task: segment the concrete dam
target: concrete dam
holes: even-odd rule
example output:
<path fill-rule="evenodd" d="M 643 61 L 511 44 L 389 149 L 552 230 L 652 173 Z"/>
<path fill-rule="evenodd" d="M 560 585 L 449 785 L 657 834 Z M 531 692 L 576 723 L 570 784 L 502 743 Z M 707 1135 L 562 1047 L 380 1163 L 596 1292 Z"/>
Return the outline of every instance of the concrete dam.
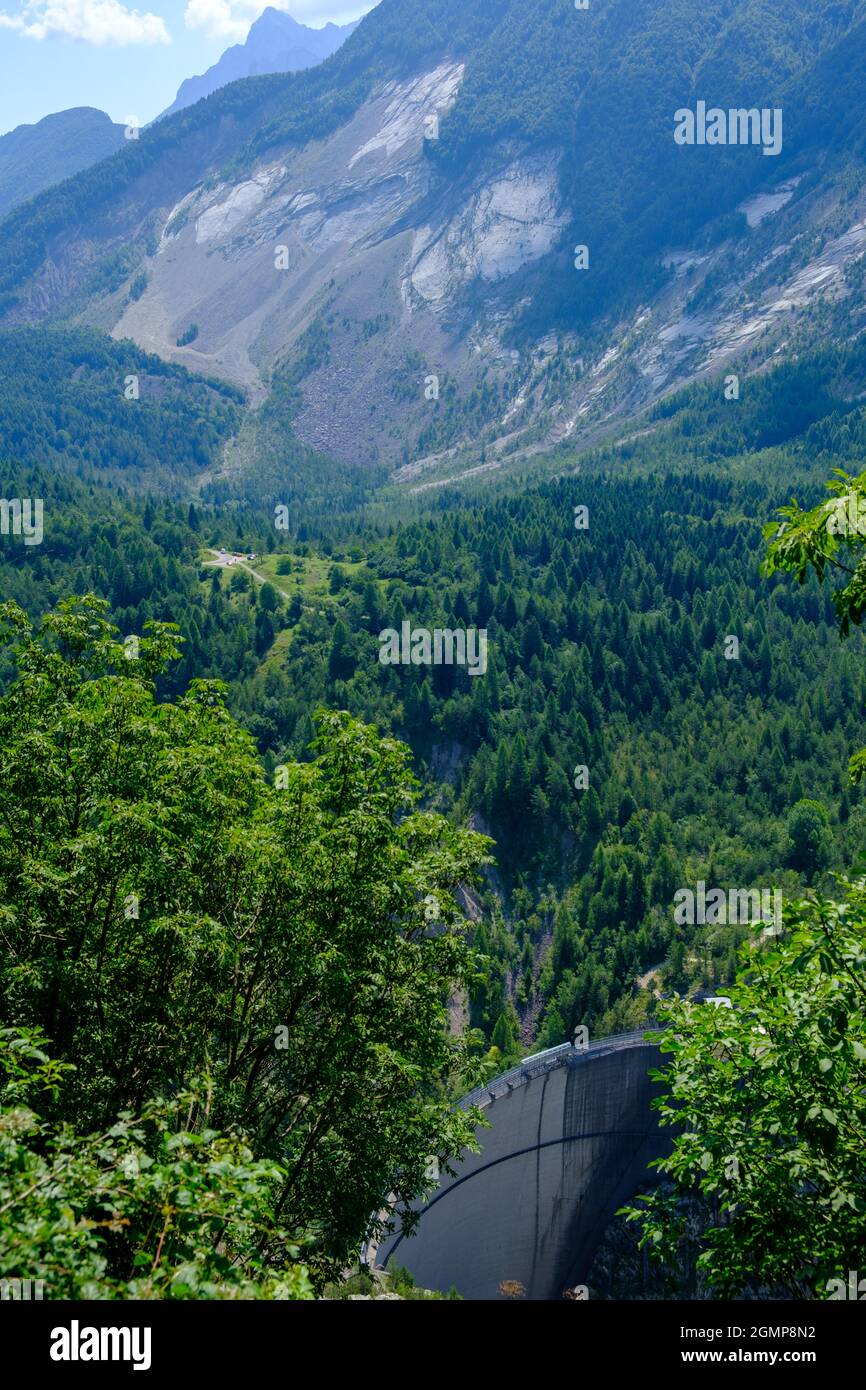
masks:
<path fill-rule="evenodd" d="M 443 1175 L 437 1191 L 422 1208 L 416 1235 L 405 1237 L 397 1230 L 379 1249 L 378 1264 L 406 1266 L 420 1287 L 445 1291 L 453 1286 L 468 1300 L 496 1299 L 501 1282 L 513 1279 L 524 1286 L 528 1300 L 560 1300 L 565 1290 L 585 1283 L 597 1248 L 617 1208 L 655 1181 L 647 1171 L 648 1161 L 669 1151 L 671 1142 L 650 1104 L 656 1090 L 647 1073 L 662 1060 L 658 1045 L 645 1041 L 645 1030 L 609 1038 L 578 1049 L 568 1044 L 534 1056 L 462 1099 L 460 1106 L 479 1105 L 491 1127 L 476 1130 L 483 1152 L 466 1155 L 453 1178 Z"/>

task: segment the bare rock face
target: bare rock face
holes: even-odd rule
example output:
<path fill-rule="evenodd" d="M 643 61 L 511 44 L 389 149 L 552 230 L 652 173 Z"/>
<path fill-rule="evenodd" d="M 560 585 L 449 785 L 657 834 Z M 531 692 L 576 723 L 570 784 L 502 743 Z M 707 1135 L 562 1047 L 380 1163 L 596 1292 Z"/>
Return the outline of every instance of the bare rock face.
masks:
<path fill-rule="evenodd" d="M 210 102 L 152 128 L 138 153 L 125 151 L 131 172 L 93 181 L 102 191 L 49 213 L 43 254 L 33 265 L 22 250 L 27 234 L 6 239 L 23 272 L 0 314 L 3 324 L 61 321 L 91 324 L 196 371 L 243 386 L 254 408 L 284 384 L 282 423 L 302 442 L 348 464 L 370 465 L 396 486 L 417 492 L 533 464 L 537 454 L 613 440 L 628 444 L 638 418 L 663 397 L 695 380 L 734 371 L 756 372 L 790 352 L 863 331 L 862 257 L 866 251 L 866 193 L 854 179 L 806 176 L 793 165 L 736 183 L 724 216 L 690 233 L 665 218 L 643 252 L 645 276 L 623 297 L 581 301 L 574 277 L 604 267 L 616 247 L 582 229 L 607 190 L 639 225 L 645 209 L 615 182 L 627 162 L 614 139 L 597 170 L 579 158 L 604 132 L 585 124 L 579 142 L 562 121 L 536 135 L 536 125 L 474 122 L 455 110 L 451 162 L 434 158 L 440 127 L 462 94 L 471 106 L 479 55 L 468 38 L 464 53 L 439 40 L 446 56 L 390 80 L 361 77 L 366 98 L 356 107 L 351 64 L 327 99 L 346 97 L 346 119 L 332 129 L 332 111 L 291 135 L 291 79 L 262 78 L 256 91 Z M 241 468 L 262 454 L 255 411 L 236 450 Z M 583 116 L 606 109 L 590 83 Z M 538 79 L 542 88 L 555 55 L 552 41 Z M 299 145 L 306 128 L 332 132 Z M 607 74 L 613 51 L 604 41 L 602 73 Z M 310 77 L 311 110 L 322 93 Z M 665 194 L 650 183 L 640 196 Z M 458 167 L 454 149 L 468 151 Z"/>
<path fill-rule="evenodd" d="M 527 264 L 551 251 L 567 218 L 558 203 L 558 176 L 556 155 L 549 154 L 515 159 L 500 175 L 482 185 L 446 224 L 421 227 L 413 238 L 411 286 L 429 306 L 437 307 L 455 297 L 471 280 L 494 281 L 510 276 Z"/>
<path fill-rule="evenodd" d="M 608 325 L 587 359 L 576 335 L 559 333 L 514 352 L 509 335 L 531 293 L 532 269 L 561 250 L 563 231 L 575 220 L 561 193 L 562 150 L 499 144 L 486 150 L 480 173 L 458 177 L 442 174 L 426 149 L 461 88 L 464 64 L 449 60 L 403 80 L 385 83 L 329 138 L 278 153 L 234 182 L 197 182 L 161 214 L 155 250 L 144 265 L 148 285 L 139 298 L 116 297 L 88 313 L 147 350 L 246 387 L 254 403 L 266 397 L 273 369 L 297 368 L 299 396 L 291 427 L 302 441 L 346 462 L 388 465 L 396 482 L 421 490 L 518 461 L 561 443 L 584 444 L 612 433 L 670 390 L 723 368 L 748 349 L 759 369 L 821 300 L 845 298 L 847 271 L 866 249 L 865 208 L 852 209 L 848 224 L 808 259 L 799 255 L 820 222 L 839 217 L 834 209 L 799 195 L 797 179 L 781 179 L 742 203 L 742 230 L 713 248 L 671 246 L 659 257 L 668 279 L 627 321 Z M 442 437 L 431 403 L 461 401 L 482 384 L 493 401 L 481 431 L 458 425 Z M 319 327 L 322 350 L 307 352 L 305 333 Z M 193 342 L 177 346 L 191 323 L 199 328 Z"/>
<path fill-rule="evenodd" d="M 249 389 L 255 401 L 265 394 L 269 369 L 290 359 L 302 333 L 322 314 L 328 322 L 328 360 L 313 364 L 302 385 L 303 402 L 294 424 L 300 439 L 347 460 L 399 462 L 405 439 L 423 428 L 429 416 L 425 382 L 450 378 L 465 390 L 490 371 L 501 374 L 511 362 L 500 341 L 508 320 L 486 302 L 485 293 L 550 251 L 567 217 L 559 202 L 556 152 L 534 155 L 502 149 L 499 169 L 456 196 L 425 154 L 424 146 L 455 99 L 464 71 L 456 61 L 380 88 L 346 125 L 329 138 L 264 164 L 236 183 L 194 187 L 165 215 L 155 254 L 146 262 L 147 288 L 138 299 L 123 306 L 112 332 L 197 370 L 225 377 Z M 193 343 L 179 348 L 177 341 L 191 322 L 200 329 Z M 488 352 L 478 347 L 495 318 Z"/>
<path fill-rule="evenodd" d="M 445 107 L 455 93 L 463 69 L 443 67 L 405 84 L 388 84 L 333 136 L 266 165 L 236 184 L 194 188 L 170 211 L 162 230 L 158 249 L 148 266 L 148 291 L 124 310 L 113 331 L 162 354 L 228 377 L 245 386 L 261 385 L 262 373 L 284 355 L 324 302 L 350 298 L 351 317 L 381 312 L 383 274 L 397 283 L 391 255 L 393 240 L 408 237 L 401 224 L 428 191 L 432 175 L 422 153 L 425 113 Z M 192 320 L 201 328 L 194 348 L 176 349 L 177 330 Z M 353 296 L 351 287 L 363 275 L 365 294 Z"/>

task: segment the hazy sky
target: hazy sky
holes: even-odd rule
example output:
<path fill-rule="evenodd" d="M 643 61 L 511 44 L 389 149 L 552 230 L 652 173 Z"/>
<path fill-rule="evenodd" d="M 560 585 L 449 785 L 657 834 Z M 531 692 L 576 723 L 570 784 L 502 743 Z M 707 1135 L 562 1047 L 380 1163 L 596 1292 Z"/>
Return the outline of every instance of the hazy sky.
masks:
<path fill-rule="evenodd" d="M 93 106 L 106 111 L 118 122 L 134 117 L 145 124 L 171 103 L 183 78 L 205 71 L 229 45 L 243 41 L 251 24 L 267 6 L 267 0 L 143 0 L 139 8 L 125 0 L 0 0 L 0 133 L 71 106 Z M 273 7 L 285 10 L 300 22 L 318 27 L 329 21 L 343 24 L 373 9 L 373 0 L 273 0 Z"/>

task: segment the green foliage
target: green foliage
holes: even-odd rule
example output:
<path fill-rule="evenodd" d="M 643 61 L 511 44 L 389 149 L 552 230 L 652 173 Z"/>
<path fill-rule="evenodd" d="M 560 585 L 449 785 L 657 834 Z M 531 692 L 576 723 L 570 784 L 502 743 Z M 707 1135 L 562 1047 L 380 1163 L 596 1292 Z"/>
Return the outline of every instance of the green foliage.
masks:
<path fill-rule="evenodd" d="M 671 1060 L 657 1075 L 666 1091 L 657 1103 L 662 1122 L 675 1130 L 673 1153 L 655 1164 L 669 1182 L 626 1212 L 642 1225 L 642 1243 L 674 1274 L 697 1255 L 697 1267 L 711 1296 L 727 1299 L 778 1289 L 795 1298 L 827 1298 L 829 1281 L 857 1268 L 866 1239 L 866 1194 L 862 1159 L 866 1137 L 866 880 L 848 882 L 844 900 L 835 903 L 817 896 L 795 902 L 786 909 L 784 938 L 769 945 L 761 938 L 744 950 L 730 1009 L 675 1003 L 663 1011 L 669 1026 L 660 1044 Z M 697 1190 L 708 1200 L 711 1215 L 694 1248 L 685 1238 L 684 1199 Z"/>
<path fill-rule="evenodd" d="M 265 571 L 288 601 L 272 610 L 266 589 L 246 576 L 218 585 L 199 581 L 202 542 L 267 555 L 276 537 L 267 507 L 196 504 L 194 530 L 186 503 L 131 504 L 64 488 L 56 478 L 20 494 L 46 496 L 46 544 L 25 555 L 11 536 L 0 544 L 2 589 L 36 615 L 56 593 L 93 588 L 108 598 L 122 632 L 141 634 L 148 619 L 175 620 L 185 640 L 180 661 L 158 679 L 163 694 L 178 694 L 195 675 L 226 680 L 232 710 L 254 734 L 268 767 L 309 756 L 310 713 L 322 699 L 407 740 L 436 793 L 458 819 L 479 814 L 496 838 L 506 903 L 484 941 L 486 979 L 472 985 L 472 1022 L 489 1037 L 507 1002 L 516 1004 L 521 1027 L 543 1045 L 565 1041 L 579 1023 L 599 1030 L 640 1025 L 653 1009 L 653 995 L 634 983 L 657 966 L 661 987 L 724 986 L 739 940 L 736 929 L 676 930 L 670 910 L 675 889 L 701 878 L 725 887 L 778 883 L 790 893 L 827 864 L 851 862 L 865 829 L 860 791 L 845 788 L 840 771 L 861 742 L 858 709 L 866 695 L 862 671 L 834 634 L 832 607 L 813 580 L 799 594 L 758 584 L 759 522 L 781 498 L 774 486 L 691 471 L 676 475 L 564 479 L 513 497 L 441 511 L 382 532 L 352 527 L 330 546 L 334 565 L 302 541 L 293 548 L 296 563 L 321 575 L 314 589 L 294 585 L 291 554 Z M 422 626 L 479 625 L 490 632 L 490 670 L 473 681 L 457 668 L 384 668 L 378 661 L 378 632 L 405 617 Z M 829 841 L 811 869 L 790 857 L 789 815 L 806 794 L 827 808 Z M 507 898 L 519 883 L 554 885 L 545 906 L 516 909 Z M 311 515 L 325 503 L 304 498 L 303 474 L 294 478 L 296 516 Z M 575 534 L 570 521 L 577 503 L 590 506 L 590 530 Z M 723 660 L 723 638 L 730 631 L 741 637 L 740 662 Z M 591 768 L 588 790 L 573 786 L 577 764 Z M 436 771 L 444 758 L 453 764 L 445 791 Z M 351 550 L 367 558 L 356 570 L 345 563 Z M 337 571 L 347 580 L 329 595 L 329 576 Z"/>
<path fill-rule="evenodd" d="M 768 548 L 762 570 L 768 577 L 779 571 L 793 574 L 801 585 L 813 574 L 821 584 L 835 570 L 847 576 L 842 587 L 833 592 L 833 603 L 842 636 L 849 636 L 852 626 L 860 627 L 866 607 L 866 473 L 856 477 L 837 467 L 827 486 L 831 498 L 806 511 L 794 500 L 789 507 L 780 508 L 781 522 L 768 523 L 764 530 Z M 861 749 L 849 759 L 849 775 L 852 784 L 857 785 L 866 777 L 866 750 Z M 812 841 L 821 838 L 816 827 L 811 834 Z M 824 851 L 804 849 L 803 852 L 820 854 Z"/>
<path fill-rule="evenodd" d="M 42 1280 L 50 1299 L 310 1299 L 314 1294 L 305 1267 L 297 1263 L 298 1247 L 288 1241 L 274 1207 L 285 1172 L 273 1161 L 256 1161 L 246 1141 L 217 1133 L 207 1125 L 208 1087 L 164 1101 L 148 1101 L 138 1117 L 124 1111 L 97 1133 L 84 1133 L 73 1123 L 46 1119 L 45 1112 L 59 1109 L 74 1068 L 46 1056 L 47 1041 L 38 1029 L 0 1029 L 0 1277 Z"/>
<path fill-rule="evenodd" d="M 224 439 L 237 428 L 242 393 L 232 387 L 190 376 L 184 369 L 149 355 L 127 342 L 118 343 L 90 330 L 21 329 L 0 334 L 0 459 L 4 464 L 4 483 L 23 470 L 46 470 L 61 476 L 154 484 L 171 478 L 172 485 L 214 463 Z M 127 378 L 138 378 L 139 399 L 126 399 Z"/>
<path fill-rule="evenodd" d="M 57 184 L 114 153 L 124 145 L 123 127 L 113 123 L 105 113 L 91 108 L 78 108 L 53 114 L 34 125 L 22 125 L 0 138 L 0 218 L 5 217 L 17 204 L 25 202 L 47 187 Z"/>
<path fill-rule="evenodd" d="M 135 277 L 130 285 L 129 296 L 130 301 L 134 302 L 141 298 L 146 290 L 148 282 L 148 276 L 146 271 L 141 271 Z"/>
<path fill-rule="evenodd" d="M 673 893 L 700 878 L 723 887 L 777 884 L 798 892 L 807 867 L 789 859 L 789 814 L 805 790 L 826 807 L 828 839 L 808 874 L 851 859 L 865 830 L 861 794 L 844 789 L 841 771 L 860 738 L 859 707 L 866 695 L 863 672 L 837 641 L 831 605 L 813 582 L 799 594 L 759 584 L 760 521 L 780 495 L 765 485 L 691 472 L 625 480 L 615 475 L 563 479 L 524 493 L 408 522 L 384 536 L 363 532 L 366 566 L 320 604 L 302 613 L 279 663 L 235 687 L 234 707 L 261 730 L 261 750 L 277 762 L 304 749 L 309 708 L 322 698 L 391 728 L 410 743 L 434 784 L 443 759 L 454 759 L 448 785 L 456 815 L 480 815 L 494 837 L 506 894 L 520 882 L 555 885 L 553 897 L 534 914 L 511 906 L 480 947 L 491 962 L 486 983 L 473 990 L 473 1021 L 489 1038 L 509 998 L 533 1021 L 539 1045 L 562 1042 L 582 1023 L 593 1030 L 642 1024 L 653 999 L 634 985 L 652 966 L 682 989 L 725 983 L 739 940 L 736 929 L 678 931 L 673 923 Z M 489 636 L 489 674 L 475 681 L 457 668 L 385 668 L 378 662 L 379 632 L 404 620 L 426 627 L 484 626 Z M 572 516 L 578 503 L 590 507 L 590 529 L 576 534 Z M 534 991 L 522 957 L 526 936 L 531 942 L 538 983 Z M 724 660 L 724 638 L 731 632 L 740 637 L 740 661 Z M 575 789 L 575 766 L 589 768 L 589 788 Z"/>
<path fill-rule="evenodd" d="M 310 521 L 320 530 L 323 520 L 359 512 L 386 478 L 384 468 L 342 464 L 323 452 L 300 443 L 294 435 L 293 421 L 302 403 L 301 382 L 328 359 L 329 339 L 326 323 L 321 316 L 315 319 L 299 340 L 290 366 L 280 365 L 271 374 L 270 393 L 258 410 L 245 416 L 235 448 L 238 458 L 255 458 L 255 469 L 246 468 L 226 479 L 216 478 L 204 492 L 207 499 L 220 505 L 233 505 L 239 497 L 250 506 L 260 529 L 263 512 L 273 520 L 276 506 L 287 508 L 287 530 L 304 540 Z M 267 549 L 273 547 L 273 525 L 269 529 Z"/>
<path fill-rule="evenodd" d="M 0 704 L 5 777 L 0 788 L 0 878 L 5 949 L 0 968 L 1 1015 L 18 1026 L 43 1029 L 57 1058 L 76 1067 L 44 1115 L 81 1133 L 101 1132 L 123 1111 L 141 1117 L 152 1100 L 190 1088 L 206 1073 L 208 1125 L 243 1139 L 255 1158 L 281 1165 L 275 1211 L 286 1231 L 315 1231 L 317 1245 L 306 1261 L 319 1277 L 339 1270 L 366 1233 L 378 1231 L 389 1193 L 403 1206 L 427 1191 L 430 1155 L 445 1163 L 473 1138 L 474 1116 L 451 1111 L 445 1097 L 449 1072 L 460 1065 L 462 1043 L 448 1038 L 446 997 L 474 968 L 454 895 L 457 885 L 471 881 L 484 857 L 484 839 L 416 809 L 417 787 L 408 769 L 408 749 L 343 715 L 323 715 L 313 762 L 288 767 L 278 788 L 266 782 L 252 740 L 229 717 L 220 685 L 197 680 L 176 703 L 158 702 L 153 685 L 177 645 L 171 628 L 151 623 L 131 661 L 104 616 L 104 601 L 64 601 L 34 636 L 22 610 L 7 604 L 2 613 L 20 674 Z M 428 930 L 424 901 L 432 894 L 440 907 L 437 931 Z"/>
<path fill-rule="evenodd" d="M 460 1301 L 461 1297 L 454 1286 L 446 1293 L 434 1293 L 418 1288 L 414 1278 L 409 1271 L 400 1266 L 394 1266 L 389 1272 L 389 1282 L 394 1292 L 401 1298 L 408 1301 Z"/>
<path fill-rule="evenodd" d="M 265 583 L 262 587 L 259 594 L 259 605 L 266 611 L 272 613 L 276 612 L 279 606 L 279 594 L 276 588 L 270 583 Z"/>
<path fill-rule="evenodd" d="M 651 412 L 653 420 L 665 425 L 662 447 L 666 456 L 683 455 L 712 462 L 786 446 L 785 466 L 789 475 L 792 468 L 812 473 L 816 457 L 830 453 L 839 458 L 858 458 L 866 441 L 866 415 L 851 382 L 858 382 L 866 371 L 866 344 L 860 338 L 851 343 L 833 344 L 808 353 L 765 372 L 751 374 L 741 384 L 741 396 L 733 410 L 717 378 L 666 396 Z"/>
<path fill-rule="evenodd" d="M 454 1287 L 447 1293 L 436 1292 L 418 1288 L 413 1277 L 409 1271 L 399 1266 L 393 1266 L 385 1273 L 379 1270 L 374 1275 L 362 1269 L 337 1283 L 327 1285 L 323 1296 L 327 1299 L 338 1300 L 359 1299 L 397 1299 L 407 1301 L 459 1301 L 461 1297 Z"/>
<path fill-rule="evenodd" d="M 516 1041 L 513 1021 L 508 1011 L 502 1011 L 493 1029 L 491 1037 L 491 1045 L 498 1050 L 502 1059 L 506 1061 L 514 1054 Z"/>
<path fill-rule="evenodd" d="M 113 294 L 137 271 L 146 249 L 146 243 L 136 241 L 122 244 L 109 250 L 101 255 L 89 272 L 76 297 L 80 304 L 85 305 L 94 297 Z M 139 270 L 132 283 L 140 283 L 143 272 Z"/>
<path fill-rule="evenodd" d="M 763 572 L 769 577 L 779 570 L 793 574 L 801 585 L 812 572 L 821 584 L 835 569 L 847 576 L 842 587 L 834 592 L 833 601 L 842 635 L 848 635 L 852 625 L 860 627 L 866 607 L 866 538 L 866 474 L 855 477 L 837 468 L 827 486 L 831 498 L 806 511 L 794 499 L 790 505 L 778 509 L 783 521 L 768 523 L 763 532 L 768 543 Z"/>
<path fill-rule="evenodd" d="M 789 854 L 794 867 L 807 875 L 810 881 L 816 871 L 827 867 L 832 855 L 832 839 L 827 811 L 820 803 L 813 800 L 803 799 L 795 803 L 788 821 L 788 830 L 790 842 Z"/>

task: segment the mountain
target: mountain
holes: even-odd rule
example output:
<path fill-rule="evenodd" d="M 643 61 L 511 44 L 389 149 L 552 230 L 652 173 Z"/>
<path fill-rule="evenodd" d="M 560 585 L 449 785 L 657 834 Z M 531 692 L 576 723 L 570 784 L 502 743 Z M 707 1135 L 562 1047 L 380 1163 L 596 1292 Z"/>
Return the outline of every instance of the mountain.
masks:
<path fill-rule="evenodd" d="M 239 469 L 268 455 L 278 472 L 280 442 L 291 432 L 302 445 L 413 490 L 524 468 L 621 434 L 666 396 L 693 381 L 752 374 L 790 354 L 857 333 L 864 322 L 864 114 L 856 80 L 866 58 L 866 3 L 846 0 L 817 12 L 809 0 L 793 0 L 779 12 L 758 0 L 694 0 L 617 0 L 579 12 L 569 0 L 498 0 L 468 8 L 459 0 L 382 0 L 328 62 L 302 72 L 243 79 L 153 126 L 129 149 L 15 213 L 0 231 L 0 314 L 6 327 L 71 319 L 131 339 L 148 352 L 243 386 L 254 404 L 230 464 Z M 785 115 L 779 148 L 677 142 L 677 114 L 703 105 Z"/>
<path fill-rule="evenodd" d="M 283 72 L 294 72 L 315 66 L 336 51 L 357 26 L 358 21 L 341 26 L 329 23 L 317 30 L 299 23 L 287 13 L 268 7 L 253 24 L 244 43 L 232 46 L 204 74 L 187 79 L 181 84 L 174 102 L 162 115 L 169 115 L 197 102 L 227 84 L 246 77 Z"/>
<path fill-rule="evenodd" d="M 113 123 L 104 112 L 91 107 L 79 107 L 48 115 L 36 124 L 19 126 L 0 138 L 0 220 L 15 207 L 52 185 L 56 184 L 116 152 L 124 143 L 124 127 Z"/>
<path fill-rule="evenodd" d="M 85 1153 L 75 1207 L 92 1225 L 94 1164 L 117 1109 L 178 1129 L 148 1097 L 181 1095 L 199 1065 L 215 1070 L 206 1117 L 216 1133 L 225 1114 L 250 1187 L 260 1157 L 290 1176 L 278 1209 L 249 1205 L 237 1240 L 182 1153 L 191 1254 L 148 1227 L 111 1246 L 118 1279 L 140 1267 L 178 1297 L 231 1293 L 192 1260 L 214 1234 L 282 1278 L 288 1230 L 325 1275 L 348 1266 L 378 1209 L 399 1213 L 407 1173 L 423 1192 L 472 1117 L 450 1102 L 539 1049 L 671 1022 L 691 1121 L 661 1196 L 671 1216 L 664 1292 L 745 1298 L 822 1296 L 823 1272 L 850 1271 L 864 1246 L 864 1213 L 834 1199 L 861 1189 L 860 1124 L 839 1139 L 862 1045 L 863 894 L 853 879 L 845 908 L 819 902 L 856 873 L 866 837 L 864 603 L 863 475 L 850 490 L 835 469 L 862 474 L 866 435 L 866 3 L 862 0 L 597 0 L 584 12 L 568 0 L 384 0 L 327 61 L 301 72 L 244 77 L 156 123 L 116 154 L 15 209 L 0 227 L 0 593 L 44 621 L 39 651 L 14 607 L 0 605 L 0 693 L 14 677 L 9 645 L 21 645 L 23 680 L 0 705 L 4 743 L 0 855 L 5 900 L 0 979 L 30 1067 L 38 1025 L 76 1078 L 75 1105 L 49 1113 Z M 11 1166 L 27 1209 L 0 1224 L 0 1265 L 30 1239 L 33 1267 L 78 1294 L 93 1273 L 43 1237 L 69 1184 L 40 1206 L 29 1200 L 50 1133 Z M 694 1075 L 715 1049 L 731 1084 L 782 1121 L 728 1165 L 729 1113 Z M 589 1297 L 652 1296 L 635 1242 L 611 1238 Z M 789 1093 L 762 1089 L 755 1005 L 766 997 L 766 1034 L 790 1040 Z M 477 884 L 468 841 L 455 860 L 450 833 L 467 825 L 491 838 L 491 860 Z M 790 499 L 817 509 L 828 476 L 848 506 L 777 524 Z M 771 1155 L 779 1160 L 742 1217 L 742 1181 Z M 702 1257 L 678 1284 L 679 1215 Z M 783 938 L 754 914 L 765 893 L 784 901 Z M 520 1292 L 519 1269 L 491 1266 L 490 1297 Z M 414 995 L 414 941 L 442 966 Z M 710 1247 L 693 1180 L 725 1223 Z M 706 1252 L 731 1256 L 721 1289 L 706 1275 Z M 377 955 L 382 922 L 402 935 L 394 960 Z M 539 1190 L 538 1228 L 548 1230 L 557 1184 Z M 408 1052 L 383 989 L 415 1027 Z M 160 675 L 159 652 L 177 644 L 181 658 Z M 458 1129 L 431 1129 L 434 1102 Z M 329 1161 L 358 1149 L 357 1174 Z M 102 607 L 125 641 L 108 643 Z"/>

